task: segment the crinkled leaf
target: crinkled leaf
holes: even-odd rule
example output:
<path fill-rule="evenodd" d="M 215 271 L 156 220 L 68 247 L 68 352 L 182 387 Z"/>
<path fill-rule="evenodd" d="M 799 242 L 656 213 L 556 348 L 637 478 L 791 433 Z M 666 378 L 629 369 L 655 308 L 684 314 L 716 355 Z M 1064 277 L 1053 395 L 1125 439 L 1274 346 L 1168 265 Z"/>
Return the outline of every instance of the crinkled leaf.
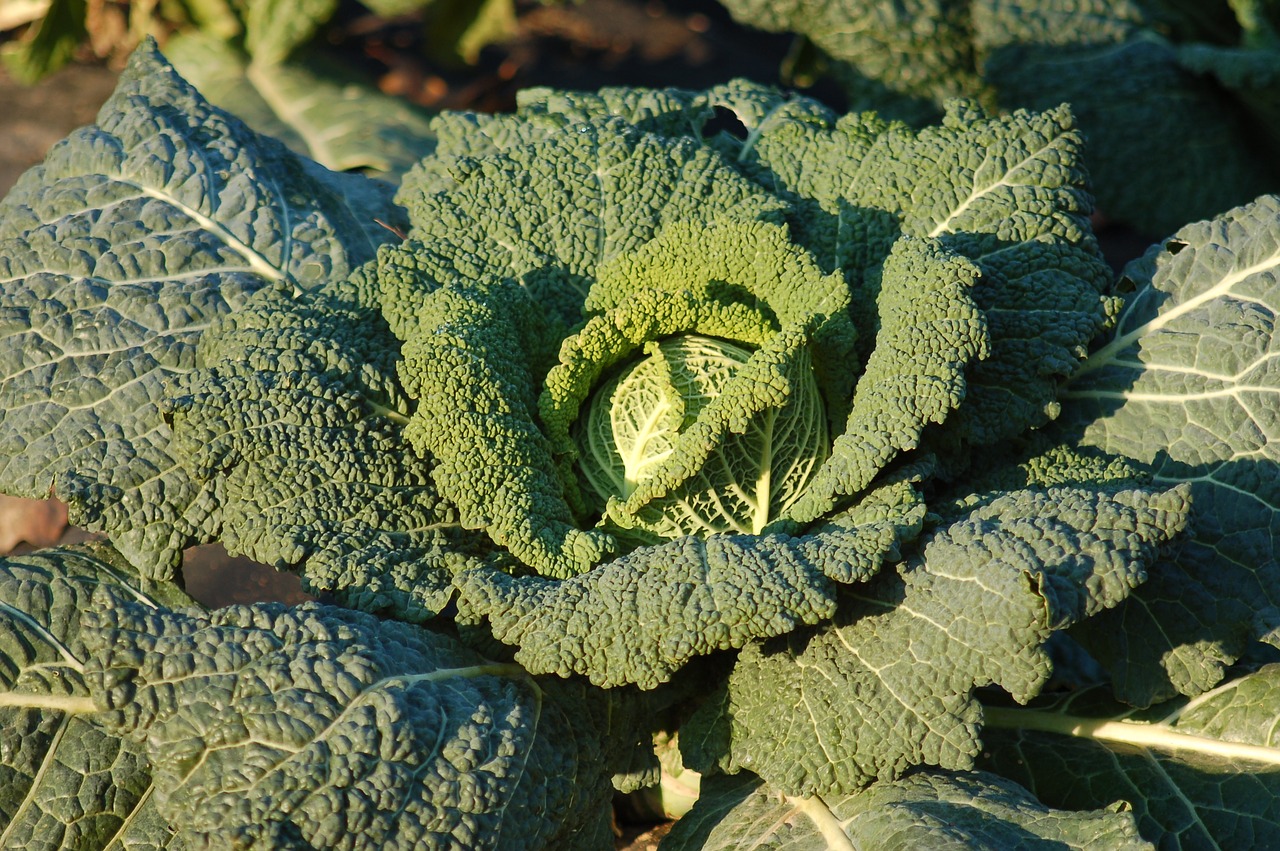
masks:
<path fill-rule="evenodd" d="M 892 4 L 867 0 L 791 0 L 781 3 L 758 0 L 722 0 L 739 19 L 758 27 L 803 33 L 832 56 L 831 71 L 847 90 L 853 110 L 869 109 L 918 124 L 932 122 L 956 96 L 978 98 L 986 108 L 1050 110 L 1069 102 L 1089 140 L 1089 165 L 1103 212 L 1148 232 L 1166 232 L 1191 219 L 1208 216 L 1279 186 L 1273 153 L 1260 144 L 1255 119 L 1271 131 L 1273 149 L 1277 114 L 1273 87 L 1257 84 L 1264 78 L 1276 79 L 1275 13 L 1269 27 L 1253 4 L 1079 0 L 914 0 Z"/>
<path fill-rule="evenodd" d="M 406 198 L 456 187 L 458 160 L 495 154 L 508 149 L 543 140 L 576 124 L 596 122 L 617 116 L 638 129 L 666 136 L 697 136 L 702 127 L 715 113 L 703 93 L 675 89 L 652 89 L 633 87 L 603 88 L 596 92 L 570 91 L 533 87 L 516 92 L 518 113 L 492 115 L 481 113 L 445 112 L 432 121 L 432 132 L 438 140 L 435 155 L 422 161 L 406 175 L 403 190 Z"/>
<path fill-rule="evenodd" d="M 45 163 L 26 173 L 0 207 L 0 451 L 0 488 L 17 495 L 44 497 L 51 492 L 70 503 L 74 523 L 106 531 L 122 553 L 151 576 L 168 576 L 188 542 L 209 540 L 217 501 L 185 475 L 169 451 L 170 433 L 157 408 L 165 378 L 193 368 L 195 343 L 212 318 L 238 309 L 251 293 L 274 281 L 305 289 L 347 275 L 387 235 L 372 220 L 395 218 L 385 192 L 362 177 L 335 175 L 302 160 L 205 102 L 148 43 L 139 48 L 95 125 L 77 131 L 53 149 Z"/>
<path fill-rule="evenodd" d="M 908 476 L 875 489 L 853 508 L 799 539 L 781 535 L 688 537 L 640 549 L 565 583 L 533 577 L 511 577 L 492 570 L 467 572 L 458 579 L 460 621 L 486 620 L 492 637 L 517 648 L 514 657 L 534 673 L 581 674 L 604 686 L 633 683 L 649 689 L 663 683 L 696 656 L 743 645 L 750 640 L 778 635 L 833 615 L 837 583 L 860 583 L 875 575 L 884 563 L 900 558 L 900 547 L 919 533 L 925 514 L 924 503 Z"/>
<path fill-rule="evenodd" d="M 632 745 L 635 735 L 612 727 L 607 707 L 591 695 L 555 684 L 544 691 L 519 666 L 489 662 L 440 634 L 342 609 L 309 604 L 290 610 L 274 605 L 229 608 L 210 613 L 158 611 L 124 604 L 102 605 L 84 616 L 92 659 L 87 676 L 104 726 L 144 744 L 155 771 L 158 807 L 202 848 L 501 848 L 516 836 L 522 848 L 597 849 L 607 841 L 611 767 L 606 743 L 613 737 Z"/>
<path fill-rule="evenodd" d="M 91 606 L 96 588 L 109 589 L 100 599 L 134 599 L 145 605 L 191 603 L 174 585 L 145 583 L 124 559 L 104 545 L 53 549 L 0 562 L 0 847 L 35 851 L 132 849 L 154 851 L 184 847 L 155 808 L 155 791 L 143 748 L 104 730 L 83 715 L 93 709 L 85 676 L 89 655 L 81 625 L 81 612 Z"/>
<path fill-rule="evenodd" d="M 399 344 L 357 286 L 341 285 L 295 298 L 279 288 L 260 293 L 246 308 L 216 323 L 202 338 L 199 368 L 174 380 L 164 407 L 174 425 L 173 449 L 193 478 L 218 491 L 221 510 L 218 536 L 229 551 L 282 567 L 305 565 L 304 576 L 311 591 L 331 593 L 355 608 L 421 621 L 439 614 L 450 600 L 452 572 L 476 561 L 478 534 L 463 531 L 455 508 L 437 496 L 429 475 L 430 463 L 415 453 L 402 435 L 412 407 L 395 378 Z"/>
<path fill-rule="evenodd" d="M 914 484 L 932 473 L 932 464 L 922 463 L 904 467 L 887 477 L 849 508 L 832 516 L 805 535 L 805 551 L 820 564 L 827 576 L 840 583 L 853 584 L 874 573 L 876 564 L 881 560 L 892 561 L 901 558 L 899 546 L 915 539 L 922 531 L 928 512 L 922 495 Z"/>
<path fill-rule="evenodd" d="M 705 778 L 698 804 L 679 820 L 663 842 L 663 851 L 727 851 L 751 847 L 796 851 L 830 851 L 861 848 L 898 849 L 929 848 L 938 851 L 996 851 L 1099 848 L 1145 851 L 1152 847 L 1139 837 L 1132 815 L 1120 804 L 1085 812 L 1050 810 L 1025 789 L 1004 778 L 985 772 L 950 773 L 925 771 L 893 782 L 879 782 L 860 792 L 819 798 L 781 795 L 750 774 Z"/>
<path fill-rule="evenodd" d="M 876 324 L 871 300 L 890 275 L 885 258 L 900 235 L 936 238 L 951 251 L 969 259 L 981 274 L 971 296 L 985 315 L 991 355 L 968 369 L 966 401 L 946 423 L 950 441 L 993 446 L 1055 416 L 1057 384 L 1086 352 L 1088 342 L 1109 325 L 1117 303 L 1105 295 L 1111 277 L 1097 250 L 1087 219 L 1092 206 L 1081 158 L 1082 141 L 1066 108 L 992 118 L 967 104 L 951 103 L 941 125 L 916 132 L 869 116 L 828 117 L 793 102 L 781 102 L 757 119 L 759 93 L 741 86 L 720 93 L 728 104 L 743 103 L 739 113 L 759 122 L 736 153 L 745 171 L 794 205 L 793 226 L 798 241 L 814 252 L 825 268 L 842 268 L 853 289 L 853 316 L 865 341 L 871 341 Z"/>
<path fill-rule="evenodd" d="M 842 498 L 859 494 L 901 452 L 916 448 L 927 424 L 940 423 L 966 398 L 966 367 L 989 354 L 986 322 L 969 294 L 979 272 L 970 263 L 941 249 L 934 240 L 900 239 L 886 261 L 877 303 L 879 323 L 875 346 L 857 383 L 844 431 L 833 440 L 830 457 L 820 467 L 799 499 L 788 508 L 787 518 L 806 524 L 830 512 Z"/>
<path fill-rule="evenodd" d="M 933 118 L 936 105 L 951 97 L 979 95 L 983 87 L 974 69 L 968 3 L 928 0 L 888 3 L 859 0 L 721 0 L 739 22 L 770 31 L 802 33 L 831 56 L 847 64 L 853 73 L 847 75 L 854 110 L 875 109 L 914 119 Z"/>
<path fill-rule="evenodd" d="M 1032 488 L 1085 485 L 1123 488 L 1128 486 L 1151 484 L 1150 469 L 1126 456 L 1110 454 L 1092 447 L 1061 441 L 1061 434 L 1055 430 L 1033 432 L 987 455 L 984 464 L 942 493 L 943 499 L 935 499 L 930 509 L 947 517 L 956 517 L 980 504 L 985 504 L 1010 491 Z"/>
<path fill-rule="evenodd" d="M 835 612 L 835 587 L 805 547 L 806 541 L 779 536 L 712 536 L 704 539 L 692 536 L 640 549 L 572 580 L 556 581 L 533 577 L 514 577 L 492 570 L 464 573 L 459 580 L 459 618 L 464 621 L 486 619 L 495 639 L 518 648 L 514 658 L 534 673 L 582 674 L 603 687 L 633 682 L 646 689 L 663 683 L 695 656 L 742 646 L 752 639 L 779 635 L 830 616 Z M 877 558 L 863 564 L 867 577 L 880 565 Z"/>
<path fill-rule="evenodd" d="M 403 99 L 385 95 L 361 80 L 359 74 L 336 65 L 333 57 L 307 54 L 274 66 L 251 61 L 226 41 L 191 32 L 170 40 L 165 49 L 178 71 L 215 105 L 232 112 L 260 133 L 274 137 L 298 153 L 337 171 L 360 169 L 395 180 L 436 146 L 427 115 Z"/>
<path fill-rule="evenodd" d="M 585 305 L 591 311 L 625 308 L 641 290 L 649 287 L 668 292 L 707 289 L 700 301 L 711 303 L 706 322 L 715 318 L 716 299 L 731 299 L 735 304 L 757 308 L 768 317 L 774 330 L 803 327 L 814 362 L 813 367 L 834 423 L 843 418 L 855 376 L 847 366 L 854 357 L 856 334 L 848 315 L 850 292 L 839 274 L 823 274 L 811 255 L 792 240 L 789 228 L 762 221 L 671 222 L 670 223 L 656 239 L 602 267 Z M 701 332 L 756 343 L 749 336 L 708 329 Z"/>
<path fill-rule="evenodd" d="M 798 631 L 776 642 L 751 644 L 742 651 L 724 692 L 700 709 L 681 735 L 686 761 L 699 771 L 751 769 L 788 795 L 847 793 L 878 778 L 891 779 L 922 763 L 956 770 L 972 767 L 983 711 L 971 694 L 979 685 L 998 684 L 1023 702 L 1036 694 L 1050 675 L 1050 661 L 1042 646 L 1052 633 L 1120 602 L 1143 577 L 1158 548 L 1182 528 L 1187 512 L 1186 492 L 1053 488 L 1012 493 L 979 508 L 926 539 L 920 554 L 893 572 L 849 592 L 833 624 L 816 631 Z M 780 704 L 777 694 L 797 696 Z"/>
<path fill-rule="evenodd" d="M 984 745 L 984 764 L 1029 787 L 1045 804 L 1083 809 L 1121 798 L 1130 802 L 1143 836 L 1163 849 L 1269 847 L 1280 843 L 1280 740 L 1276 735 L 1280 690 L 1280 666 L 1270 665 L 1190 700 L 1182 699 L 1138 711 L 1115 702 L 1104 686 L 1026 708 L 988 708 Z"/>
<path fill-rule="evenodd" d="M 535 87 L 524 89 L 516 94 L 520 119 L 525 120 L 539 116 L 553 116 L 569 124 L 594 121 L 606 116 L 616 116 L 643 130 L 666 136 L 698 135 L 704 125 L 714 117 L 714 105 L 703 92 L 672 88 L 654 89 L 628 86 L 624 87 L 605 87 L 593 92 Z"/>
<path fill-rule="evenodd" d="M 586 571 L 616 547 L 607 533 L 577 529 L 547 439 L 535 421 L 536 404 L 530 393 L 529 348 L 522 344 L 520 327 L 536 308 L 522 288 L 510 284 L 485 288 L 440 287 L 426 296 L 416 310 L 423 331 L 406 342 L 399 371 L 404 387 L 417 406 L 404 431 L 405 439 L 420 453 L 435 458 L 431 475 L 440 493 L 458 506 L 460 522 L 469 529 L 485 529 L 494 542 L 509 549 L 518 560 L 543 574 L 563 578 Z"/>
<path fill-rule="evenodd" d="M 546 306 L 548 320 L 577 324 L 585 297 L 602 265 L 651 241 L 668 223 L 689 222 L 779 220 L 783 204 L 740 177 L 720 157 L 690 139 L 671 139 L 639 132 L 619 119 L 602 116 L 590 124 L 577 124 L 561 133 L 565 120 L 551 117 L 486 122 L 479 116 L 445 116 L 433 123 L 439 133 L 439 147 L 422 168 L 447 168 L 451 183 L 446 187 L 430 182 L 417 170 L 407 176 L 397 199 L 409 212 L 420 272 L 437 286 L 456 277 L 473 278 L 480 267 L 493 276 L 519 278 Z M 400 337 L 413 327 L 393 317 L 392 327 Z M 468 141 L 465 151 L 458 151 L 460 135 Z M 494 143 L 481 127 L 501 137 Z M 540 129 L 549 121 L 557 132 Z"/>
<path fill-rule="evenodd" d="M 480 526 L 526 564 L 547 575 L 568 576 L 592 567 L 612 546 L 606 537 L 576 528 L 565 490 L 574 486 L 559 474 L 535 417 L 537 385 L 567 330 L 581 319 L 583 302 L 602 265 L 654 238 L 666 224 L 693 217 L 708 223 L 720 218 L 750 221 L 775 218 L 778 205 L 728 168 L 714 153 L 687 140 L 671 141 L 634 132 L 615 120 L 586 126 L 484 157 L 456 161 L 454 190 L 420 196 L 408 188 L 400 193 L 414 226 L 402 251 L 385 253 L 380 267 L 384 312 L 394 333 L 405 342 L 401 378 L 418 407 L 407 434 L 413 445 L 439 462 L 433 474 L 442 494 L 460 506 L 464 525 Z"/>
<path fill-rule="evenodd" d="M 986 1 L 975 3 L 975 27 L 981 48 L 984 80 L 996 90 L 1002 108 L 1046 109 L 1068 101 L 1089 141 L 1088 162 L 1102 212 L 1151 233 L 1165 233 L 1189 221 L 1214 214 L 1277 186 L 1277 174 L 1268 157 L 1256 155 L 1257 135 L 1240 106 L 1209 80 L 1188 72 L 1182 65 L 1178 46 L 1159 33 L 1163 28 L 1140 7 L 1166 4 L 1110 3 L 1082 0 L 1065 3 Z M 1178 169 L 1165 168 L 1176 160 Z"/>
<path fill-rule="evenodd" d="M 1150 580 L 1125 607 L 1085 627 L 1079 636 L 1112 672 L 1121 698 L 1145 705 L 1177 693 L 1195 694 L 1214 686 L 1250 640 L 1276 626 L 1280 568 L 1280 340 L 1275 328 L 1280 302 L 1280 198 L 1267 196 L 1214 220 L 1190 225 L 1150 251 L 1124 272 L 1131 290 L 1112 339 L 1090 357 L 1062 395 L 1067 417 L 1088 444 L 1151 464 L 1156 482 L 1190 482 L 1193 496 L 1192 536 L 1154 570 Z"/>

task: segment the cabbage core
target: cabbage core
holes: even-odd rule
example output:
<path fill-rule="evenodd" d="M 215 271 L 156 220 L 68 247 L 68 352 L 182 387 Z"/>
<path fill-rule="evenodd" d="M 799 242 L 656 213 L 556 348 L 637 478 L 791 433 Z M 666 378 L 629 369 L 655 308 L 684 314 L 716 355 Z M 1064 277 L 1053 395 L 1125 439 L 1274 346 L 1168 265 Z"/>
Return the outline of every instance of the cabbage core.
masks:
<path fill-rule="evenodd" d="M 625 500 L 641 483 L 672 473 L 668 461 L 677 451 L 677 441 L 750 358 L 753 350 L 743 345 L 696 335 L 688 335 L 646 345 L 645 356 L 596 390 L 576 431 L 581 471 L 588 486 L 603 502 Z M 757 534 L 798 497 L 812 473 L 826 458 L 829 445 L 824 407 L 807 358 L 794 378 L 786 404 L 754 416 L 744 434 L 728 433 L 701 469 L 663 497 L 652 500 L 627 519 L 654 538 L 674 538 L 689 534 L 732 532 Z"/>

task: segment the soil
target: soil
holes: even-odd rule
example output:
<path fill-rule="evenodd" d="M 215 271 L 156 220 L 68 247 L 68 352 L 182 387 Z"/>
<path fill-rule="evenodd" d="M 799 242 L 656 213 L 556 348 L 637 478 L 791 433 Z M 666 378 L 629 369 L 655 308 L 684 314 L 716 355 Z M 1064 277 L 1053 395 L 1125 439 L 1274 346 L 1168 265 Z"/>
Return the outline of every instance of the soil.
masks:
<path fill-rule="evenodd" d="M 0 67 L 0 196 L 4 195 L 25 170 L 41 161 L 49 148 L 75 128 L 93 122 L 99 108 L 114 88 L 117 74 L 101 65 L 72 65 L 29 87 L 18 84 Z"/>

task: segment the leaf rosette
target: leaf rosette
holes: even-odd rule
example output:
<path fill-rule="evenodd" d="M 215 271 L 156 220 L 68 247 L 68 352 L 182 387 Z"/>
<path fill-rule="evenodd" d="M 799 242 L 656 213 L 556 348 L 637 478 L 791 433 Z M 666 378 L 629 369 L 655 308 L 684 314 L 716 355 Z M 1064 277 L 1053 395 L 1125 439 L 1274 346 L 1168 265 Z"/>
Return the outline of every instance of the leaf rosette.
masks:
<path fill-rule="evenodd" d="M 582 674 L 601 685 L 659 686 L 695 656 L 739 647 L 835 617 L 842 587 L 868 581 L 923 531 L 928 481 L 963 468 L 973 447 L 1001 442 L 1055 415 L 1054 389 L 1117 309 L 1088 231 L 1077 140 L 1066 113 L 993 119 L 957 104 L 944 127 L 920 134 L 868 117 L 838 119 L 814 103 L 741 82 L 705 93 L 622 90 L 582 96 L 534 90 L 515 116 L 444 115 L 434 126 L 440 146 L 407 177 L 397 198 L 413 223 L 404 243 L 384 248 L 366 273 L 401 349 L 397 378 L 415 406 L 403 431 L 463 528 L 483 530 L 502 555 L 457 576 L 459 623 L 485 627 L 534 673 Z M 718 107 L 741 120 L 746 137 L 703 130 Z M 1014 326 L 1005 315 L 1034 299 L 1041 307 L 1031 328 Z M 864 173 L 841 174 L 841 164 L 859 162 Z"/>
<path fill-rule="evenodd" d="M 409 678 L 412 707 L 458 703 L 459 718 L 475 707 L 508 703 L 520 710 L 493 738 L 505 776 L 535 797 L 564 775 L 557 752 L 508 771 L 545 693 L 611 716 L 627 694 L 677 709 L 686 764 L 706 773 L 750 773 L 809 812 L 927 764 L 948 772 L 972 770 L 984 717 L 974 690 L 993 685 L 1023 703 L 1041 692 L 1054 668 L 1045 646 L 1055 634 L 1122 604 L 1188 520 L 1188 485 L 1154 479 L 1143 464 L 1025 437 L 1058 416 L 1060 388 L 1121 310 L 1089 229 L 1090 198 L 1071 115 L 1064 109 L 991 118 L 970 103 L 951 103 L 942 125 L 919 132 L 869 116 L 837 116 L 815 102 L 739 81 L 706 92 L 609 90 L 594 94 L 528 91 L 514 116 L 442 115 L 432 126 L 437 148 L 405 177 L 396 198 L 409 224 L 403 240 L 316 271 L 308 253 L 217 309 L 191 314 L 196 352 L 143 383 L 155 399 L 132 429 L 161 441 L 167 479 L 200 498 L 199 535 L 163 513 L 188 509 L 156 499 L 168 548 L 212 537 L 261 561 L 302 569 L 307 587 L 359 612 L 321 606 L 291 613 L 261 607 L 225 614 L 121 613 L 122 620 L 85 620 L 112 672 L 89 686 L 117 736 L 182 745 L 153 764 L 158 777 L 191 777 L 204 833 L 276 842 L 295 832 L 291 818 L 263 822 L 264 802 L 226 793 L 221 756 L 206 777 L 183 760 L 203 752 L 186 717 L 142 713 L 129 693 L 165 692 L 191 638 L 212 649 L 185 677 L 194 693 L 228 695 L 201 717 L 212 743 L 250 728 L 228 708 L 280 661 L 368 646 L 388 667 L 370 670 L 357 652 L 337 667 L 369 674 L 351 704 L 333 703 L 328 718 L 342 721 L 354 705 L 377 727 L 384 687 Z M 246 753 L 271 740 L 298 757 L 299 800 L 315 801 L 312 757 L 330 746 L 325 735 L 278 738 L 246 735 Z M 588 756 L 593 801 L 605 801 L 616 755 Z M 433 672 L 439 654 L 486 660 L 445 665 L 484 674 L 445 687 Z M 970 793 L 943 780 L 887 790 L 911 798 Z M 284 678 L 267 725 L 287 717 L 297 682 Z M 385 704 L 388 719 L 420 718 L 426 739 L 436 716 Z M 389 664 L 418 638 L 448 646 Z M 429 814 L 439 801 L 414 786 L 403 800 Z M 693 702 L 674 679 L 710 672 Z M 223 661 L 260 649 L 241 681 Z M 626 751 L 653 731 L 624 718 Z M 107 530 L 126 544 L 136 530 L 125 516 Z M 31 421 L 6 417 L 19 443 Z M 111 424 L 109 407 L 95 407 L 91 422 Z M 227 197 L 244 173 L 228 171 Z"/>

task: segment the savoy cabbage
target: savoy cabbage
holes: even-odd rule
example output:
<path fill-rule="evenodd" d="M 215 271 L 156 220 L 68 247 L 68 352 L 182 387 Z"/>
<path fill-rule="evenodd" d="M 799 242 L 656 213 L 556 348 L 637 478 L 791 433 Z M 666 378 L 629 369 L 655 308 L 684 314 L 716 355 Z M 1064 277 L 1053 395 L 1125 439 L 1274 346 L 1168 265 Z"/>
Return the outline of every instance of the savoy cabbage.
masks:
<path fill-rule="evenodd" d="M 1274 713 L 1266 648 L 1277 633 L 1276 311 L 1280 202 L 1270 197 L 1177 232 L 1114 281 L 1093 240 L 1081 138 L 1066 107 L 994 117 L 972 102 L 950 101 L 940 124 L 920 131 L 739 80 L 708 90 L 526 91 L 514 115 L 443 114 L 432 124 L 437 146 L 397 186 L 326 171 L 210 106 L 145 44 L 94 125 L 70 136 L 0 204 L 0 487 L 14 494 L 58 496 L 111 543 L 48 551 L 0 562 L 1 845 L 40 848 L 608 848 L 610 797 L 657 781 L 654 735 L 677 738 L 684 765 L 705 775 L 700 798 L 666 841 L 675 850 L 780 843 L 806 848 L 934 844 L 939 847 L 1180 847 L 1191 819 L 1220 845 L 1276 840 Z M 295 570 L 324 602 L 201 610 L 179 591 L 182 548 L 214 540 L 260 561 Z M 1107 745 L 1157 753 L 1173 791 L 1124 764 L 1089 756 Z M 1246 808 L 1222 803 L 1241 778 L 1266 791 Z M 1060 693 L 1090 684 L 1084 709 Z"/>

